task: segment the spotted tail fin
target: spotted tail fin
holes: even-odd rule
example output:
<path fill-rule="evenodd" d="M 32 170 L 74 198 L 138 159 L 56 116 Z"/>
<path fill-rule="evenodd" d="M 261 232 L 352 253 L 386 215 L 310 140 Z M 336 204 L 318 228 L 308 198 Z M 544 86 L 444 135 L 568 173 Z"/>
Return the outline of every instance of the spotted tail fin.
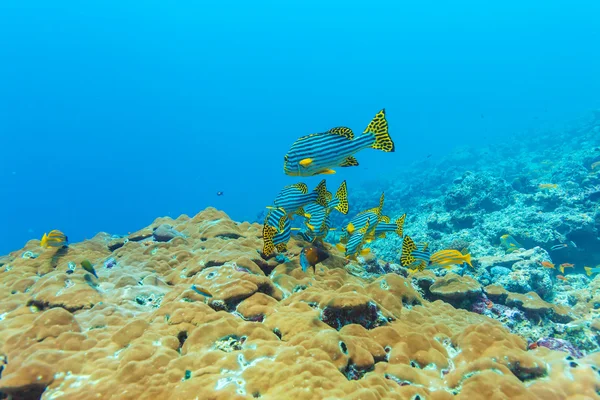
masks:
<path fill-rule="evenodd" d="M 413 251 L 417 249 L 417 247 L 413 240 L 407 234 L 404 238 L 402 245 L 401 257 L 400 258 L 401 265 L 405 267 L 414 263 L 416 259 L 412 254 Z"/>
<path fill-rule="evenodd" d="M 341 213 L 345 215 L 348 213 L 349 209 L 348 197 L 346 181 L 344 180 L 336 192 L 333 202 L 334 200 L 337 204 L 334 208 Z"/>
<path fill-rule="evenodd" d="M 274 252 L 275 248 L 273 241 L 274 236 L 277 234 L 277 229 L 269 225 L 265 224 L 263 227 L 263 243 L 264 241 L 263 250 L 263 254 L 268 256 Z"/>
<path fill-rule="evenodd" d="M 388 132 L 388 125 L 387 121 L 385 117 L 385 109 L 381 109 L 369 124 L 363 133 L 366 134 L 373 134 L 375 137 L 375 142 L 371 146 L 371 148 L 381 150 L 385 152 L 395 152 L 395 146 Z"/>

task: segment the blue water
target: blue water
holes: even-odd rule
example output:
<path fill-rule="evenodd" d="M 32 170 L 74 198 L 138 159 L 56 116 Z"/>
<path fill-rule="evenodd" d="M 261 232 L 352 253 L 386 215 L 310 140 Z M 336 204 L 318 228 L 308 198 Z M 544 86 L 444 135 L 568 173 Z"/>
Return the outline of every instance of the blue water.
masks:
<path fill-rule="evenodd" d="M 298 180 L 283 174 L 283 156 L 296 137 L 345 124 L 360 133 L 379 109 L 385 107 L 398 152 L 389 154 L 367 149 L 356 156 L 362 165 L 326 178 L 332 190 L 345 178 L 351 188 L 427 156 L 439 157 L 461 144 L 474 146 L 506 140 L 511 134 L 576 117 L 600 104 L 599 1 L 409 2 L 296 1 L 240 2 L 94 1 L 90 2 L 3 0 L 0 4 L 0 188 L 0 255 L 16 249 L 50 229 L 61 229 L 75 242 L 100 232 L 125 233 L 147 225 L 158 216 L 192 215 L 210 205 L 224 210 L 235 220 L 252 220 L 284 185 Z M 304 180 L 313 186 L 321 177 Z"/>

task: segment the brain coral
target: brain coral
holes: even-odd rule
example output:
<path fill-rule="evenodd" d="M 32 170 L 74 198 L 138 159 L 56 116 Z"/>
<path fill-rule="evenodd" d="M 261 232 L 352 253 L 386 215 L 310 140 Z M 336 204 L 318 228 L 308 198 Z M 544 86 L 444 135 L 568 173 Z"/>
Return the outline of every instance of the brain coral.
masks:
<path fill-rule="evenodd" d="M 261 257 L 261 225 L 235 222 L 215 209 L 206 209 L 194 217 L 163 218 L 124 239 L 104 234 L 70 246 L 67 253 L 57 255 L 54 249 L 42 250 L 37 239 L 28 242 L 25 248 L 2 258 L 0 269 L 0 396 L 16 399 L 250 399 L 525 399 L 598 398 L 600 357 L 595 353 L 569 363 L 565 353 L 542 347 L 528 351 L 527 343 L 491 318 L 454 307 L 444 300 L 479 295 L 482 289 L 475 281 L 449 275 L 430 286 L 440 299 L 432 302 L 424 299 L 409 279 L 392 273 L 370 278 L 353 276 L 333 248 L 331 257 L 315 269 L 303 273 L 297 262 L 302 243 L 291 239 L 288 256 L 292 261 L 281 262 Z M 547 312 L 540 297 L 527 299 L 513 295 L 508 301 Z M 92 261 L 98 274 L 98 280 L 76 266 L 84 259 Z M 37 257 L 21 257 L 28 250 Z M 103 266 L 111 258 L 110 268 Z"/>

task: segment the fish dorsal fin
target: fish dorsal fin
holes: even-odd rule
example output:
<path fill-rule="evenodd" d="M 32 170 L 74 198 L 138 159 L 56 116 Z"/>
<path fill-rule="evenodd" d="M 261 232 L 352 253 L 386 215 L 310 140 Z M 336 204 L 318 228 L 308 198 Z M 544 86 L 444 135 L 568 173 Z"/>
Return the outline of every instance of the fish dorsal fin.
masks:
<path fill-rule="evenodd" d="M 343 136 L 349 139 L 349 140 L 353 140 L 354 138 L 354 134 L 352 130 L 350 128 L 346 127 L 336 127 L 331 129 L 326 133 L 333 134 Z"/>
<path fill-rule="evenodd" d="M 358 166 L 359 164 L 355 157 L 352 156 L 348 156 L 340 165 L 340 167 L 347 167 Z"/>
<path fill-rule="evenodd" d="M 308 192 L 308 186 L 304 183 L 299 183 L 295 184 L 289 186 L 292 187 L 299 189 L 302 194 L 307 194 Z"/>
<path fill-rule="evenodd" d="M 383 214 L 380 218 L 380 221 L 386 223 L 390 223 L 391 220 L 389 216 L 384 216 Z"/>
<path fill-rule="evenodd" d="M 383 192 L 380 198 L 380 201 L 378 209 L 380 211 L 376 214 L 379 216 L 380 216 L 383 209 L 384 201 L 384 194 Z"/>

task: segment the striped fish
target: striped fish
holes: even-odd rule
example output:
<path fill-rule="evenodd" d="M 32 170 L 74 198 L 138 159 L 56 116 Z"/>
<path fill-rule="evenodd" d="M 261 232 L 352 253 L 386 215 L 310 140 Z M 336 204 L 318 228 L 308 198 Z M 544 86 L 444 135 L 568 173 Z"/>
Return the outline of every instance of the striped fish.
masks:
<path fill-rule="evenodd" d="M 62 232 L 58 230 L 51 230 L 48 234 L 44 233 L 40 243 L 40 246 L 44 248 L 53 247 L 59 247 L 68 246 L 68 237 Z"/>
<path fill-rule="evenodd" d="M 366 224 L 359 230 L 354 232 L 349 238 L 345 246 L 341 243 L 337 243 L 336 247 L 345 253 L 345 257 L 349 259 L 355 259 L 359 255 L 364 255 L 369 253 L 371 249 L 364 249 L 363 251 L 363 247 L 367 242 L 367 235 L 370 229 L 370 224 L 368 220 Z"/>
<path fill-rule="evenodd" d="M 302 215 L 307 219 L 305 222 L 307 227 L 312 231 L 320 231 L 324 230 L 324 226 L 332 210 L 336 210 L 343 214 L 347 214 L 349 209 L 347 195 L 348 197 L 347 190 L 346 181 L 343 181 L 333 197 L 329 196 L 329 201 L 326 207 L 323 207 L 315 203 L 310 204 L 302 209 Z"/>
<path fill-rule="evenodd" d="M 391 152 L 395 151 L 395 146 L 388 132 L 388 125 L 385 115 L 385 109 L 382 109 L 373 119 L 361 135 L 355 138 L 351 129 L 346 127 L 338 127 L 330 129 L 326 132 L 313 134 L 302 137 L 295 141 L 288 152 L 284 157 L 284 172 L 291 176 L 311 176 L 321 174 L 332 174 L 336 172 L 331 168 L 359 166 L 358 162 L 353 155 L 363 149 L 370 148 L 381 150 L 385 152 Z"/>
<path fill-rule="evenodd" d="M 430 263 L 431 254 L 426 243 L 418 246 L 412 239 L 410 236 L 406 235 L 403 239 L 401 256 L 400 259 L 400 263 L 402 266 L 421 271 L 425 269 Z"/>
<path fill-rule="evenodd" d="M 272 208 L 266 216 L 263 226 L 263 253 L 267 256 L 275 252 L 284 252 L 288 249 L 286 245 L 291 236 L 291 224 L 284 209 L 280 208 Z"/>
<path fill-rule="evenodd" d="M 390 222 L 390 218 L 386 216 L 382 216 L 380 224 L 378 223 L 370 238 L 372 239 L 379 238 L 385 238 L 388 232 L 395 232 L 398 236 L 403 237 L 403 226 L 406 218 L 406 214 L 403 214 L 401 217 L 397 218 L 394 222 Z"/>
<path fill-rule="evenodd" d="M 309 193 L 307 185 L 303 183 L 298 183 L 284 187 L 274 200 L 274 207 L 280 208 L 284 209 L 289 216 L 297 212 L 298 209 L 313 202 L 325 207 L 327 206 L 327 192 L 325 180 L 322 180 L 313 191 Z"/>
<path fill-rule="evenodd" d="M 345 242 L 357 231 L 361 230 L 368 223 L 371 230 L 374 230 L 381 220 L 382 217 L 381 212 L 384 202 L 384 194 L 383 192 L 380 198 L 379 206 L 374 208 L 363 211 L 359 213 L 354 217 L 350 221 L 347 225 L 343 230 L 343 234 L 342 241 Z"/>

